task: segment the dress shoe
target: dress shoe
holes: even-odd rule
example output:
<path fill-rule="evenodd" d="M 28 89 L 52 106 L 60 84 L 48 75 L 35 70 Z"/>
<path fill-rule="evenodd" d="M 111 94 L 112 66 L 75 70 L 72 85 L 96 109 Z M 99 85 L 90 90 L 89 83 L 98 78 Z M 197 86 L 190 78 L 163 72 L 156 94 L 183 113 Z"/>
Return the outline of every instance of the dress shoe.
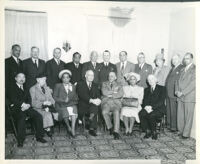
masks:
<path fill-rule="evenodd" d="M 182 139 L 188 139 L 190 137 L 181 136 Z"/>
<path fill-rule="evenodd" d="M 39 142 L 44 143 L 48 142 L 43 138 L 37 138 L 36 140 Z"/>
<path fill-rule="evenodd" d="M 148 131 L 146 131 L 145 136 L 142 138 L 147 139 L 151 137 L 151 133 Z"/>
<path fill-rule="evenodd" d="M 96 132 L 93 130 L 89 130 L 89 134 L 92 136 L 97 136 Z"/>
<path fill-rule="evenodd" d="M 115 140 L 120 138 L 120 137 L 119 133 L 114 132 L 113 135 Z"/>
<path fill-rule="evenodd" d="M 113 128 L 111 128 L 109 130 L 111 136 L 113 133 Z"/>
<path fill-rule="evenodd" d="M 51 138 L 52 138 L 52 132 L 50 131 L 46 131 L 47 136 Z"/>
<path fill-rule="evenodd" d="M 17 146 L 19 147 L 23 147 L 23 142 L 21 141 L 19 141 Z"/>
<path fill-rule="evenodd" d="M 157 140 L 157 133 L 154 131 L 152 134 L 152 138 L 153 140 Z"/>

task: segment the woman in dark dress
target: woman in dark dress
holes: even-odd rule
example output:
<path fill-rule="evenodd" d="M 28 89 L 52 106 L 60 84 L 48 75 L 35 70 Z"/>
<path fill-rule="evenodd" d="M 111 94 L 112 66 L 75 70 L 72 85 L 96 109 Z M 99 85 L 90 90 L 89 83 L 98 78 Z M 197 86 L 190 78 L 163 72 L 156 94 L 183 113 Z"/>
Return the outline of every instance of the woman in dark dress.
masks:
<path fill-rule="evenodd" d="M 69 133 L 74 139 L 75 135 L 75 125 L 77 117 L 77 111 L 78 97 L 76 93 L 76 90 L 74 85 L 70 83 L 70 79 L 72 75 L 71 71 L 67 70 L 63 70 L 59 73 L 59 77 L 62 81 L 62 83 L 60 83 L 56 84 L 54 90 L 53 97 L 55 101 L 55 108 L 59 114 L 59 121 L 64 120 L 65 123 L 67 127 Z M 70 127 L 69 120 L 71 120 L 71 125 Z"/>

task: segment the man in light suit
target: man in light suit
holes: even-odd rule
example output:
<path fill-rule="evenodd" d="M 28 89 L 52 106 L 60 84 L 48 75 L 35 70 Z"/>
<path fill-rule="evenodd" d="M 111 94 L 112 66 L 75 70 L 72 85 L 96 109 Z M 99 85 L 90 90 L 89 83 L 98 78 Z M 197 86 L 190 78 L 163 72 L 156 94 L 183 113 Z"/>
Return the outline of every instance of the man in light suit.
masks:
<path fill-rule="evenodd" d="M 179 54 L 175 54 L 172 58 L 172 62 L 171 60 L 173 66 L 170 71 L 166 80 L 166 87 L 167 99 L 166 97 L 167 107 L 167 124 L 168 130 L 169 128 L 172 132 L 177 131 L 177 100 L 176 102 L 177 97 L 175 95 L 175 84 L 178 79 L 179 79 L 180 75 L 180 71 L 182 70 L 183 66 L 181 63 L 180 56 Z"/>
<path fill-rule="evenodd" d="M 191 53 L 186 53 L 184 57 L 184 60 L 185 68 L 181 70 L 180 78 L 177 80 L 175 88 L 175 93 L 178 98 L 177 101 L 178 101 L 177 118 L 178 118 L 177 123 L 179 134 L 183 139 L 186 139 L 191 136 L 190 135 L 193 121 L 194 112 L 196 99 L 195 94 L 196 96 L 196 68 L 194 64 L 193 63 L 193 54 Z"/>
<path fill-rule="evenodd" d="M 123 95 L 123 88 L 121 84 L 117 82 L 116 81 L 116 73 L 114 72 L 110 72 L 109 74 L 108 81 L 104 82 L 103 83 L 101 91 L 102 91 L 102 105 L 101 103 L 102 110 L 102 114 L 103 116 L 107 127 L 110 132 L 110 134 L 113 134 L 114 138 L 115 139 L 119 139 L 119 135 L 120 117 L 120 111 L 122 106 L 121 101 L 121 99 Z M 110 115 L 110 113 L 113 113 L 114 127 L 113 126 L 111 122 Z"/>
<path fill-rule="evenodd" d="M 100 65 L 98 62 L 97 64 L 98 54 L 96 51 L 92 51 L 90 57 L 90 61 L 83 64 L 82 73 L 82 79 L 85 80 L 85 75 L 87 71 L 88 70 L 92 70 L 94 73 L 94 83 L 98 84 L 99 86 L 99 77 Z"/>
<path fill-rule="evenodd" d="M 120 62 L 116 64 L 117 70 L 117 81 L 123 85 L 123 86 L 126 85 L 127 85 L 127 83 L 125 79 L 124 80 L 124 76 L 126 73 L 135 72 L 135 65 L 132 63 L 128 61 L 127 60 L 127 52 L 125 51 L 121 51 L 119 54 L 119 56 Z"/>
<path fill-rule="evenodd" d="M 60 82 L 60 79 L 58 77 L 59 72 L 65 69 L 65 64 L 61 59 L 60 61 L 61 53 L 61 49 L 57 47 L 53 51 L 53 59 L 52 59 L 48 61 L 47 60 L 46 66 L 46 70 L 47 84 L 53 91 L 55 84 Z"/>
<path fill-rule="evenodd" d="M 137 60 L 138 60 L 138 64 L 135 65 L 135 72 L 139 74 L 140 76 L 140 80 L 137 84 L 142 87 L 145 88 L 147 88 L 148 84 L 147 86 L 147 79 L 148 75 L 152 74 L 153 72 L 152 66 L 151 65 L 146 63 L 145 60 L 145 54 L 142 52 L 141 51 L 138 55 Z"/>
<path fill-rule="evenodd" d="M 31 50 L 31 57 L 23 61 L 23 72 L 25 73 L 26 79 L 27 79 L 25 84 L 27 89 L 29 90 L 35 83 L 36 85 L 36 77 L 40 74 L 45 74 L 45 61 L 40 59 L 39 58 L 39 48 L 37 47 L 32 47 Z"/>
<path fill-rule="evenodd" d="M 110 62 L 110 57 L 111 55 L 109 51 L 107 50 L 106 49 L 103 53 L 103 61 L 104 62 L 100 63 L 101 69 L 100 67 L 99 78 L 100 84 L 101 84 L 106 81 L 108 81 L 108 76 L 111 71 L 117 73 L 116 65 L 115 65 L 111 63 Z"/>

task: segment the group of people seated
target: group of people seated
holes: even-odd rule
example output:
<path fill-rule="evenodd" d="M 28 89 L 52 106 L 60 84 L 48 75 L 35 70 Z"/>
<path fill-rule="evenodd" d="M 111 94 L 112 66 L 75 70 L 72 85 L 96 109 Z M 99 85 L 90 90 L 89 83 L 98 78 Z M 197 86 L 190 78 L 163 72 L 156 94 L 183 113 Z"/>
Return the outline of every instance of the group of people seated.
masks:
<path fill-rule="evenodd" d="M 157 139 L 156 124 L 157 119 L 162 118 L 166 113 L 167 117 L 167 128 L 173 132 L 178 131 L 180 136 L 184 139 L 190 136 L 195 105 L 195 66 L 193 63 L 193 54 L 187 52 L 183 59 L 183 63 L 181 62 L 180 55 L 176 54 L 172 57 L 172 69 L 164 65 L 164 56 L 161 54 L 156 55 L 155 64 L 156 66 L 154 70 L 151 65 L 145 62 L 145 54 L 142 52 L 138 54 L 138 65 L 127 61 L 127 52 L 122 50 L 119 54 L 120 63 L 114 64 L 110 62 L 110 53 L 107 49 L 103 53 L 103 63 L 97 63 L 98 55 L 97 51 L 92 51 L 90 57 L 90 61 L 83 64 L 80 63 L 81 58 L 81 54 L 76 51 L 73 55 L 73 62 L 65 63 L 60 59 L 61 55 L 61 49 L 56 47 L 53 51 L 53 59 L 46 62 L 39 58 L 39 47 L 31 47 L 31 57 L 22 61 L 19 59 L 21 50 L 20 45 L 14 44 L 11 50 L 12 56 L 5 61 L 5 69 L 6 99 L 9 103 L 13 116 L 16 120 L 18 134 L 17 138 L 19 147 L 22 147 L 25 139 L 25 129 L 26 131 L 25 120 L 28 115 L 34 123 L 36 131 L 36 140 L 43 143 L 48 142 L 43 138 L 45 133 L 52 138 L 52 128 L 54 125 L 54 120 L 59 121 L 64 121 L 69 135 L 73 138 L 76 136 L 76 123 L 82 124 L 84 119 L 86 128 L 89 130 L 89 134 L 93 136 L 97 136 L 98 123 L 97 118 L 100 113 L 110 134 L 116 139 L 120 139 L 119 130 L 120 132 L 120 118 L 123 122 L 125 127 L 124 135 L 129 136 L 133 135 L 133 127 L 135 122 L 141 123 L 141 128 L 145 133 L 144 138 L 148 138 Z"/>

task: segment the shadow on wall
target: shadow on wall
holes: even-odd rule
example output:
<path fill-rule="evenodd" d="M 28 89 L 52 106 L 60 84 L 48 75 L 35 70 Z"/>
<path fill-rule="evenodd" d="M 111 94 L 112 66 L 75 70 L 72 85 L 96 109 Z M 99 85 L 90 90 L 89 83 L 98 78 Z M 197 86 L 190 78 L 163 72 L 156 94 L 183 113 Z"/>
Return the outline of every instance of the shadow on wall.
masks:
<path fill-rule="evenodd" d="M 119 27 L 123 27 L 131 21 L 131 15 L 134 10 L 134 8 L 125 8 L 115 7 L 111 7 L 109 10 L 109 16 L 108 16 L 111 21 L 115 26 Z"/>

